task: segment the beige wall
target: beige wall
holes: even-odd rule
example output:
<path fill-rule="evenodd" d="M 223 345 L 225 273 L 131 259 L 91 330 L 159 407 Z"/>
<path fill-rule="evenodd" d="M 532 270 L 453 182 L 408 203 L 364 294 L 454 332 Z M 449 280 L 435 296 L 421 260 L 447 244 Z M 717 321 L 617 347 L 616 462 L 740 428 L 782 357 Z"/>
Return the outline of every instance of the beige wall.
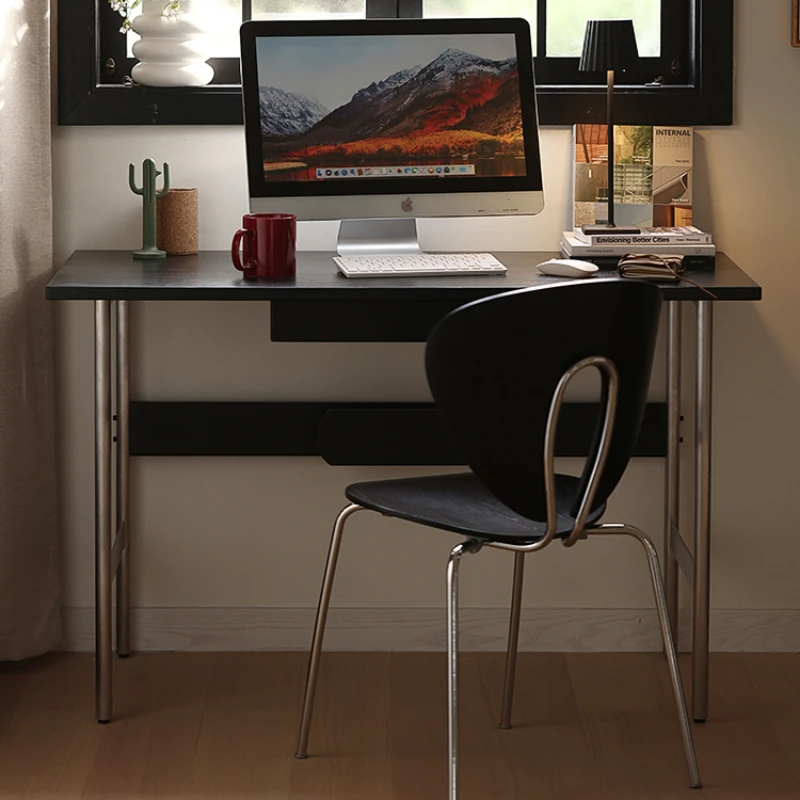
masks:
<path fill-rule="evenodd" d="M 741 0 L 737 3 L 736 124 L 731 128 L 701 130 L 697 139 L 696 222 L 713 231 L 720 246 L 765 287 L 762 304 L 730 304 L 718 310 L 715 373 L 713 605 L 721 609 L 800 609 L 800 547 L 792 498 L 800 436 L 800 314 L 797 307 L 800 273 L 795 267 L 798 170 L 796 148 L 800 112 L 793 89 L 800 74 L 800 51 L 789 46 L 789 2 Z M 408 474 L 400 469 L 330 468 L 317 459 L 149 459 L 133 461 L 135 601 L 139 607 L 310 607 L 316 600 L 330 524 L 342 501 L 342 488 L 353 480 Z M 420 345 L 270 343 L 267 306 L 258 304 L 142 303 L 134 311 L 134 397 L 141 399 L 242 399 L 425 400 Z M 200 188 L 202 248 L 225 249 L 247 203 L 242 129 L 213 128 L 63 128 L 54 130 L 56 257 L 60 262 L 76 248 L 134 248 L 139 231 L 137 199 L 127 190 L 126 165 L 149 156 L 170 162 L 174 185 Z M 62 304 L 59 317 L 60 464 L 66 607 L 92 605 L 92 312 L 89 303 Z M 366 515 L 355 516 L 343 554 L 335 603 L 345 607 L 429 608 L 443 605 L 443 565 L 453 537 Z M 534 608 L 646 608 L 652 603 L 638 551 L 625 543 L 596 541 L 567 553 L 557 546 L 532 560 L 525 602 Z M 547 210 L 535 219 L 426 222 L 422 226 L 423 246 L 486 249 L 553 249 L 569 214 L 570 136 L 568 129 L 548 129 L 542 132 Z M 660 535 L 663 474 L 661 461 L 635 461 L 612 504 L 613 513 Z M 462 594 L 464 605 L 490 609 L 507 604 L 509 556 L 487 551 L 465 566 Z M 317 223 L 302 227 L 300 247 L 325 250 L 333 244 L 334 227 Z M 662 374 L 657 375 L 653 392 L 663 397 Z"/>

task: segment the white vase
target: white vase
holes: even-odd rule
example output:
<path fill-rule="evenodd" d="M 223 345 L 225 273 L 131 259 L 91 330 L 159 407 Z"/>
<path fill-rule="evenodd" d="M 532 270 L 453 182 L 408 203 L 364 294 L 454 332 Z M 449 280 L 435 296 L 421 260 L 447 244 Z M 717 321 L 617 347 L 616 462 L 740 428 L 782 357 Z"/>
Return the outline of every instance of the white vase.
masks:
<path fill-rule="evenodd" d="M 140 84 L 152 86 L 204 86 L 213 79 L 214 69 L 205 62 L 211 55 L 211 41 L 202 19 L 202 0 L 182 0 L 181 7 L 184 13 L 176 18 L 163 19 L 164 0 L 142 0 L 142 13 L 133 20 L 132 29 L 142 37 L 132 47 L 133 55 L 140 61 L 132 69 L 132 78 Z"/>

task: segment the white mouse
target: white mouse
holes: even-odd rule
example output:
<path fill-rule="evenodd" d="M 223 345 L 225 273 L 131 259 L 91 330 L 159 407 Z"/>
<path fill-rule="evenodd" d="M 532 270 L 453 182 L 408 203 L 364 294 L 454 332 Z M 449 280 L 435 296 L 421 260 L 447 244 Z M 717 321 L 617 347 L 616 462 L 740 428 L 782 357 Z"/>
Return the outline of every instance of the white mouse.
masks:
<path fill-rule="evenodd" d="M 585 278 L 592 277 L 599 269 L 596 265 L 588 261 L 573 259 L 564 259 L 554 258 L 547 261 L 537 264 L 537 268 L 543 275 L 573 278 Z"/>

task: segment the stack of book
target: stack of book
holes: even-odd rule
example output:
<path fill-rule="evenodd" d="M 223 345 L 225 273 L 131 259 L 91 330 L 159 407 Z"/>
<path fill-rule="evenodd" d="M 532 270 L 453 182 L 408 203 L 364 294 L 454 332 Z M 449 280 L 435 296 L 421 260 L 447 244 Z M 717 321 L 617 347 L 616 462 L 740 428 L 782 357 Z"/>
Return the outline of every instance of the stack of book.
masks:
<path fill-rule="evenodd" d="M 615 269 L 621 257 L 629 254 L 676 255 L 682 256 L 684 266 L 688 269 L 714 269 L 716 249 L 711 235 L 693 226 L 664 228 L 642 228 L 638 235 L 616 235 L 607 233 L 588 235 L 579 230 L 564 232 L 561 244 L 562 256 L 589 261 L 604 269 Z"/>

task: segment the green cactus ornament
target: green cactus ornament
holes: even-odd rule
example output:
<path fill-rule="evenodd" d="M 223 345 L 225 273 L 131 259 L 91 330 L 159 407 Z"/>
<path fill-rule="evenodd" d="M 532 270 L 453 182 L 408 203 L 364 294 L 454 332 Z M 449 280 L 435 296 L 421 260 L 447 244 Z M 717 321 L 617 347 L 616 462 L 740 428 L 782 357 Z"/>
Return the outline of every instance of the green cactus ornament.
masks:
<path fill-rule="evenodd" d="M 135 167 L 132 162 L 129 166 L 129 182 L 130 188 L 134 193 L 143 196 L 143 242 L 142 249 L 134 252 L 133 257 L 137 259 L 160 259 L 166 257 L 166 253 L 156 247 L 156 200 L 165 196 L 169 189 L 169 164 L 165 162 L 163 166 L 163 186 L 160 192 L 156 190 L 157 177 L 162 174 L 156 167 L 155 162 L 149 158 L 143 162 L 143 181 L 141 189 L 136 187 L 135 178 Z"/>

